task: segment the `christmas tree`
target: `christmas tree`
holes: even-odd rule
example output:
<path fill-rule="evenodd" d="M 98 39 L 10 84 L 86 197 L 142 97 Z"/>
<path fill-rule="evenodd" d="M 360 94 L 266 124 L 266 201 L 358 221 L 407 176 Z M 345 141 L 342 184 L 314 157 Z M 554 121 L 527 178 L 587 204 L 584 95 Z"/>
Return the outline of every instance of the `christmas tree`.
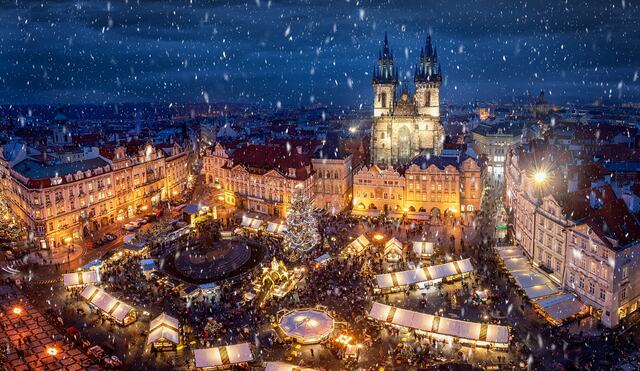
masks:
<path fill-rule="evenodd" d="M 313 213 L 312 207 L 307 196 L 299 188 L 292 194 L 291 204 L 286 218 L 287 224 L 287 232 L 284 238 L 284 244 L 285 248 L 292 250 L 296 252 L 301 251 L 308 251 L 319 244 L 320 240 L 315 217 Z"/>

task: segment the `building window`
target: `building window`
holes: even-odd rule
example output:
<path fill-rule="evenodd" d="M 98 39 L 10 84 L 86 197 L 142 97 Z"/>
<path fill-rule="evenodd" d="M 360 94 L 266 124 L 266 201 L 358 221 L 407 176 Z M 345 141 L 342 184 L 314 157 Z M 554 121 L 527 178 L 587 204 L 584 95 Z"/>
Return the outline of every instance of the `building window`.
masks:
<path fill-rule="evenodd" d="M 605 290 L 601 288 L 599 294 L 599 298 L 601 301 L 605 301 L 606 299 L 606 294 Z"/>
<path fill-rule="evenodd" d="M 579 279 L 579 287 L 582 291 L 584 288 L 584 279 L 585 278 L 581 277 Z"/>
<path fill-rule="evenodd" d="M 593 283 L 590 282 L 589 285 L 589 293 L 590 295 L 594 295 L 595 291 L 595 287 L 594 287 Z"/>

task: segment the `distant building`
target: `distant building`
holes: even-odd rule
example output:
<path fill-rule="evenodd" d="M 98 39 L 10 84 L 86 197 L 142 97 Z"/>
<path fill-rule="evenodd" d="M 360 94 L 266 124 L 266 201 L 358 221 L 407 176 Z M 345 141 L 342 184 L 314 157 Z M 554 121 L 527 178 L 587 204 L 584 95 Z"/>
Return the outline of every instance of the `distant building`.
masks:
<path fill-rule="evenodd" d="M 472 131 L 472 135 L 474 143 L 474 151 L 485 159 L 486 171 L 487 176 L 492 180 L 498 182 L 502 182 L 504 177 L 506 158 L 510 150 L 516 148 L 522 141 L 523 130 L 524 126 L 519 123 L 506 122 L 493 125 L 480 125 Z"/>
<path fill-rule="evenodd" d="M 353 181 L 353 172 L 352 161 L 353 155 L 346 153 L 340 149 L 340 144 L 338 138 L 329 138 L 322 148 L 315 153 L 312 163 L 315 174 L 315 182 L 314 191 L 315 195 L 314 202 L 315 206 L 332 213 L 337 213 L 349 207 L 351 202 Z"/>

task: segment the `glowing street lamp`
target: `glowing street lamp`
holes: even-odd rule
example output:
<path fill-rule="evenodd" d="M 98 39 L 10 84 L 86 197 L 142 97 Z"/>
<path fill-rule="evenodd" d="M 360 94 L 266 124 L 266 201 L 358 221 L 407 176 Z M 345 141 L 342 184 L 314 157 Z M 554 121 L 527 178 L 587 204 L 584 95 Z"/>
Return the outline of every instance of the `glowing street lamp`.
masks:
<path fill-rule="evenodd" d="M 534 174 L 534 179 L 535 183 L 539 184 L 539 185 L 545 182 L 548 177 L 548 173 L 546 171 L 542 170 L 537 170 Z"/>
<path fill-rule="evenodd" d="M 384 237 L 384 236 L 380 234 L 376 234 L 372 237 L 377 241 L 379 241 L 383 239 Z"/>
<path fill-rule="evenodd" d="M 13 314 L 17 315 L 18 316 L 22 315 L 23 313 L 23 309 L 20 307 L 17 306 L 12 309 Z"/>
<path fill-rule="evenodd" d="M 51 356 L 55 356 L 58 355 L 59 352 L 57 348 L 51 346 L 46 348 L 46 353 Z"/>

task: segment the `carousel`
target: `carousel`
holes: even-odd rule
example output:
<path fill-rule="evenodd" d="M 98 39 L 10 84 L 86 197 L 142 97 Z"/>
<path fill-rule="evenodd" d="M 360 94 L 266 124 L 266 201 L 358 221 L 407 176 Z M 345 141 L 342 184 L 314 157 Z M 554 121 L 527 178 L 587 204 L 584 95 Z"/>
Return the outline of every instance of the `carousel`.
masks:
<path fill-rule="evenodd" d="M 325 311 L 320 309 L 299 309 L 286 312 L 279 320 L 278 325 L 281 334 L 286 339 L 292 339 L 301 344 L 315 344 L 320 343 L 328 339 L 334 331 L 335 322 L 333 317 Z"/>

